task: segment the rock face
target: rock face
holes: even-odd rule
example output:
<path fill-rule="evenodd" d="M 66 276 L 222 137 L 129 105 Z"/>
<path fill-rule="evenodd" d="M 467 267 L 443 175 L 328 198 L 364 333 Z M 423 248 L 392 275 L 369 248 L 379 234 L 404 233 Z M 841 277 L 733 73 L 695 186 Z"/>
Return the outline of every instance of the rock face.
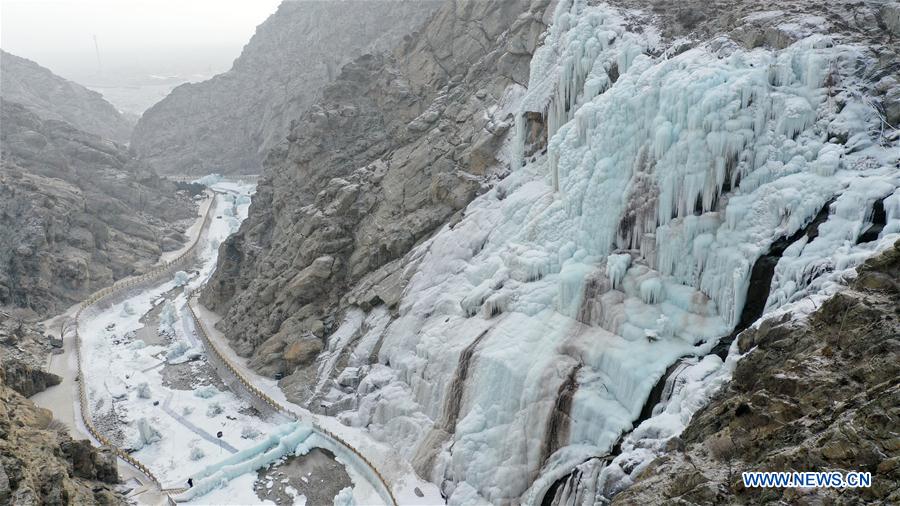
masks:
<path fill-rule="evenodd" d="M 83 131 L 122 143 L 127 142 L 133 125 L 111 104 L 98 93 L 56 75 L 49 70 L 30 60 L 19 57 L 0 50 L 0 86 L 4 99 L 21 104 L 43 119 L 64 121 Z"/>
<path fill-rule="evenodd" d="M 657 237 L 658 230 L 655 179 L 640 179 L 658 166 L 647 158 L 652 150 L 666 151 L 669 133 L 659 134 L 659 110 L 682 101 L 704 69 L 763 45 L 755 54 L 776 58 L 773 49 L 793 46 L 811 26 L 825 23 L 880 55 L 895 47 L 872 4 L 864 3 L 853 20 L 854 5 L 786 2 L 793 26 L 763 2 L 690 2 L 649 2 L 653 12 L 623 13 L 621 29 L 601 30 L 606 14 L 576 19 L 582 1 L 556 17 L 563 32 L 572 29 L 572 46 L 546 45 L 537 61 L 558 70 L 559 82 L 535 81 L 532 90 L 548 89 L 549 100 L 526 110 L 525 154 L 532 162 L 493 186 L 510 172 L 503 148 L 511 139 L 512 111 L 530 75 L 527 66 L 550 16 L 542 2 L 456 2 L 445 7 L 391 54 L 365 55 L 349 63 L 293 127 L 285 142 L 271 151 L 247 222 L 221 248 L 218 269 L 202 298 L 206 305 L 226 315 L 221 328 L 258 372 L 276 377 L 290 400 L 327 412 L 382 439 L 455 502 L 474 503 L 476 494 L 498 503 L 555 500 L 545 493 L 573 466 L 623 455 L 618 441 L 656 407 L 648 394 L 668 368 L 687 354 L 704 357 L 693 366 L 725 369 L 726 364 L 711 351 L 714 339 L 729 335 L 736 323 L 718 319 L 728 308 L 698 289 L 700 278 L 668 284 L 674 268 L 657 277 Z M 827 213 L 839 223 L 848 207 L 859 212 L 858 223 L 824 226 L 819 240 L 801 233 L 788 258 L 813 241 L 843 261 L 827 233 L 843 226 L 862 243 L 858 230 L 882 223 L 895 181 L 869 199 L 847 194 Z M 868 66 L 861 87 L 889 110 L 895 58 L 887 56 Z M 685 198 L 677 215 L 696 233 L 694 216 L 719 220 L 731 212 Z M 671 168 L 708 169 L 690 159 L 715 137 L 697 126 L 697 145 L 671 156 Z M 643 74 L 653 68 L 700 70 L 677 81 L 669 101 L 655 102 L 667 74 Z M 749 382 L 744 396 L 771 412 L 767 435 L 779 431 L 780 407 L 752 397 L 759 385 Z M 586 171 L 566 187 L 544 184 L 562 158 L 567 171 Z M 579 59 L 605 43 L 625 47 L 592 67 Z M 761 97 L 779 82 L 766 65 L 752 66 Z M 633 139 L 617 138 L 633 124 L 646 124 L 634 153 L 614 163 Z M 848 148 L 839 148 L 845 167 L 883 167 Z M 563 489 L 594 492 L 581 484 L 597 480 L 600 464 Z M 621 225 L 610 219 L 624 191 L 633 192 L 635 205 L 622 206 Z M 671 264 L 701 269 L 687 246 Z M 546 151 L 554 115 L 568 128 Z M 848 135 L 824 127 L 808 140 L 833 132 L 835 144 L 848 145 Z M 797 145 L 781 128 L 767 124 L 782 146 Z M 624 231 L 647 239 L 647 250 L 614 233 Z M 615 92 L 592 102 L 587 83 Z M 867 209 L 883 199 L 881 217 L 870 224 Z M 796 406 L 812 384 L 787 392 Z M 811 221 L 829 198 L 803 208 Z M 733 179 L 715 190 L 734 195 L 739 181 Z M 765 250 L 772 241 L 754 236 L 746 243 Z M 881 439 L 873 452 L 895 450 L 893 441 Z M 636 213 L 651 209 L 646 229 L 636 222 Z M 893 176 L 897 158 L 885 157 L 884 173 Z M 773 358 L 772 371 L 800 366 Z M 734 255 L 735 260 L 753 264 L 749 248 Z M 760 197 L 761 216 L 779 210 Z M 666 182 L 671 190 L 688 178 L 679 173 Z M 635 178 L 616 187 L 604 186 L 624 174 Z M 679 419 L 678 432 L 705 396 Z M 824 272 L 838 268 L 831 258 L 818 264 Z M 591 130 L 616 141 L 586 140 Z M 809 424 L 823 407 L 811 401 Z M 764 233 L 782 230 L 783 214 Z M 677 304 L 690 312 L 668 319 Z M 720 155 L 714 165 L 723 171 L 730 162 Z M 880 140 L 885 147 L 898 138 L 889 132 Z M 627 7 L 647 7 L 648 2 L 621 1 Z M 670 291 L 672 306 L 662 308 L 664 291 Z M 638 32 L 647 45 L 630 46 Z M 661 31 L 643 28 L 651 17 Z M 741 270 L 721 269 L 730 280 Z M 757 302 L 766 307 L 770 286 Z M 749 163 L 757 152 L 735 159 Z M 732 103 L 757 102 L 739 96 Z M 658 497 L 648 492 L 637 503 Z M 698 250 L 716 250 L 697 241 Z M 674 323 L 687 332 L 675 336 Z"/>
<path fill-rule="evenodd" d="M 319 97 L 322 86 L 334 79 L 342 65 L 365 52 L 391 48 L 429 16 L 443 0 L 396 1 L 392 0 L 353 0 L 336 2 L 328 1 L 286 1 L 262 24 L 229 71 L 204 82 L 179 86 L 166 98 L 145 112 L 135 128 L 131 146 L 138 157 L 148 162 L 161 173 L 173 174 L 242 173 L 259 173 L 265 153 L 284 138 L 291 129 L 291 124 Z"/>
<path fill-rule="evenodd" d="M 614 498 L 617 504 L 763 504 L 776 503 L 811 504 L 846 503 L 896 504 L 900 499 L 900 447 L 895 430 L 900 424 L 900 388 L 896 380 L 900 374 L 900 317 L 897 310 L 900 305 L 900 242 L 890 251 L 865 263 L 851 287 L 828 300 L 806 321 L 798 321 L 789 315 L 764 322 L 756 329 L 747 330 L 738 337 L 741 352 L 751 352 L 738 363 L 731 383 L 697 414 L 679 440 L 671 442 L 672 452 L 655 460 L 637 478 L 633 486 Z M 744 488 L 741 471 L 826 471 L 830 470 L 872 472 L 872 487 L 846 490 L 820 488 L 807 490 Z"/>
<path fill-rule="evenodd" d="M 184 239 L 178 221 L 193 217 L 193 205 L 186 194 L 177 194 L 175 185 L 156 176 L 148 167 L 134 161 L 120 145 L 79 130 L 64 122 L 40 118 L 21 105 L 3 100 L 0 169 L 0 297 L 0 305 L 28 308 L 46 316 L 81 300 L 94 291 L 120 278 L 145 269 L 158 261 L 162 244 L 175 249 Z"/>
<path fill-rule="evenodd" d="M 127 504 L 123 497 L 110 486 L 118 482 L 116 456 L 110 450 L 93 448 L 88 440 L 74 441 L 61 429 L 62 425 L 52 419 L 52 413 L 45 409 L 37 407 L 30 401 L 0 381 L 0 504 L 21 505 L 38 505 L 100 504 L 104 505 Z"/>
<path fill-rule="evenodd" d="M 0 371 L 3 381 L 7 384 L 14 390 L 26 397 L 29 397 L 61 382 L 61 378 L 56 375 L 14 360 L 4 360 Z"/>
<path fill-rule="evenodd" d="M 509 105 L 527 80 L 529 59 L 545 26 L 543 18 L 548 2 L 510 1 L 498 2 L 466 1 L 444 4 L 431 20 L 392 54 L 364 55 L 344 67 L 335 82 L 322 90 L 321 99 L 295 121 L 288 140 L 271 151 L 248 218 L 239 231 L 222 246 L 218 271 L 203 295 L 205 304 L 227 315 L 223 327 L 241 354 L 248 355 L 260 348 L 253 365 L 270 375 L 295 375 L 284 381 L 293 395 L 303 398 L 310 362 L 322 344 L 313 343 L 333 330 L 335 313 L 350 288 L 368 276 L 363 284 L 372 289 L 348 296 L 346 302 L 368 307 L 384 302 L 396 303 L 399 292 L 391 290 L 402 268 L 397 261 L 420 240 L 451 219 L 477 195 L 509 170 L 500 149 L 511 134 L 512 117 Z"/>

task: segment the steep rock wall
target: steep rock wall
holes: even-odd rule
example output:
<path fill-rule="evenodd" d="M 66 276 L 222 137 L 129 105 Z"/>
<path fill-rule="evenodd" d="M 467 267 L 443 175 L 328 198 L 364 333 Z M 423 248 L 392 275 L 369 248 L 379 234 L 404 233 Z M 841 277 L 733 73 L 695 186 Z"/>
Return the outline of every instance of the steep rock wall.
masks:
<path fill-rule="evenodd" d="M 386 0 L 286 1 L 258 29 L 230 70 L 207 81 L 179 86 L 168 96 L 145 112 L 135 128 L 130 147 L 136 155 L 163 174 L 259 173 L 267 151 L 283 140 L 291 129 L 292 122 L 300 120 L 302 114 L 320 95 L 321 88 L 334 79 L 344 64 L 365 52 L 391 48 L 426 19 L 443 0 L 402 1 Z"/>
<path fill-rule="evenodd" d="M 227 314 L 223 326 L 236 348 L 261 372 L 284 377 L 280 384 L 292 400 L 326 412 L 385 441 L 456 503 L 568 503 L 617 493 L 681 430 L 718 385 L 727 382 L 738 358 L 712 355 L 715 344 L 734 329 L 744 308 L 753 264 L 781 237 L 793 238 L 825 208 L 826 217 L 814 237 L 803 234 L 780 253 L 769 292 L 754 302 L 769 311 L 839 287 L 865 259 L 892 244 L 900 230 L 896 131 L 882 127 L 891 102 L 894 41 L 883 22 L 875 29 L 811 22 L 820 7 L 799 3 L 786 15 L 764 10 L 773 6 L 747 1 L 733 20 L 720 4 L 697 5 L 698 22 L 672 20 L 682 10 L 622 11 L 570 0 L 549 11 L 543 4 L 515 15 L 502 56 L 486 59 L 509 80 L 474 97 L 501 97 L 483 118 L 484 130 L 502 133 L 459 149 L 446 149 L 469 124 L 447 122 L 471 94 L 454 95 L 482 71 L 481 63 L 462 69 L 452 59 L 472 43 L 468 37 L 435 40 L 475 19 L 462 3 L 442 12 L 392 58 L 365 57 L 350 64 L 305 121 L 271 157 L 248 223 L 224 248 L 216 278 L 204 295 L 205 303 Z M 660 409 L 645 406 L 654 387 L 678 360 L 690 361 Z M 416 85 L 432 75 L 450 75 L 445 91 L 420 94 Z M 535 53 L 530 34 L 553 22 L 527 73 L 518 63 Z M 439 149 L 424 162 L 408 165 L 407 147 Z M 472 168 L 486 158 L 489 171 L 467 195 Z M 762 35 L 743 40 L 736 30 L 756 26 Z M 397 69 L 398 79 L 374 77 L 374 69 Z M 841 4 L 840 20 L 853 18 L 855 6 Z M 860 18 L 882 12 L 865 3 Z M 403 57 L 418 64 L 414 73 L 404 70 Z M 862 239 L 876 221 L 884 222 L 877 233 Z M 443 188 L 448 173 L 463 177 Z M 440 172 L 448 161 L 462 170 Z"/>
<path fill-rule="evenodd" d="M 124 497 L 112 487 L 118 483 L 117 459 L 112 451 L 94 448 L 88 440 L 76 441 L 65 433 L 64 426 L 53 420 L 51 411 L 38 407 L 0 380 L 0 503 L 15 505 L 45 504 L 50 505 L 85 504 L 117 505 L 127 503 Z"/>
<path fill-rule="evenodd" d="M 449 219 L 507 169 L 501 149 L 511 127 L 511 104 L 527 75 L 528 61 L 544 26 L 541 20 L 545 6 L 542 2 L 507 1 L 490 3 L 473 1 L 445 4 L 430 22 L 391 55 L 365 55 L 344 67 L 337 81 L 323 90 L 323 98 L 298 120 L 287 141 L 271 152 L 251 209 L 251 216 L 238 233 L 224 245 L 219 269 L 204 294 L 205 303 L 227 314 L 224 328 L 242 354 L 250 355 L 261 345 L 259 369 L 270 374 L 290 374 L 297 365 L 308 365 L 309 354 L 299 363 L 281 360 L 282 351 L 300 341 L 313 343 L 335 328 L 333 312 L 349 287 L 391 261 L 401 258 L 413 245 Z M 371 305 L 377 296 L 359 303 Z M 322 344 L 303 344 L 318 350 Z"/>
<path fill-rule="evenodd" d="M 128 141 L 133 125 L 111 104 L 98 93 L 54 74 L 49 70 L 30 60 L 16 56 L 4 51 L 0 51 L 0 93 L 5 100 L 21 104 L 40 117 L 47 119 L 64 121 L 79 129 L 104 138 L 123 143 Z"/>
<path fill-rule="evenodd" d="M 0 159 L 0 228 L 4 232 L 0 242 L 0 304 L 31 309 L 40 315 L 50 315 L 65 308 L 115 280 L 137 272 L 154 264 L 163 250 L 177 249 L 184 239 L 179 221 L 192 218 L 194 205 L 186 194 L 178 194 L 174 184 L 158 177 L 147 167 L 133 160 L 121 146 L 56 120 L 43 120 L 20 105 L 3 100 L 2 105 L 2 155 Z"/>

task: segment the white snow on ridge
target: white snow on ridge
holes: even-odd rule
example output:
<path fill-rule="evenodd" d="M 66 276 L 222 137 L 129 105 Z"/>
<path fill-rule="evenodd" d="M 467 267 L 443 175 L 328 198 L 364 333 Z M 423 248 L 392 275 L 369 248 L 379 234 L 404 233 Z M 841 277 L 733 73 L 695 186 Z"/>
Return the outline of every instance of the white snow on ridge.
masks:
<path fill-rule="evenodd" d="M 827 37 L 814 35 L 781 51 L 743 50 L 723 38 L 669 58 L 653 59 L 642 52 L 649 43 L 626 31 L 620 17 L 608 8 L 561 1 L 544 46 L 535 56 L 522 110 L 544 113 L 551 135 L 548 155 L 536 158 L 469 205 L 461 222 L 446 228 L 411 254 L 422 259 L 399 306 L 399 317 L 384 330 L 378 361 L 358 387 L 359 409 L 341 418 L 396 446 L 403 457 L 418 463 L 418 471 L 440 484 L 452 503 L 469 502 L 477 496 L 492 502 L 539 502 L 550 485 L 590 457 L 602 457 L 633 424 L 657 379 L 682 355 L 705 356 L 720 337 L 729 333 L 741 316 L 753 263 L 779 238 L 795 235 L 830 201 L 829 216 L 816 237 L 792 244 L 777 266 L 767 311 L 828 287 L 850 274 L 861 261 L 900 238 L 898 146 L 878 137 L 878 117 L 863 101 L 864 86 L 854 81 L 855 70 L 871 59 L 864 49 L 836 44 Z M 640 448 L 639 437 L 665 439 L 680 432 L 692 414 L 730 374 L 736 356 L 723 362 L 713 355 L 690 368 L 672 403 L 629 438 L 631 449 Z M 876 241 L 854 244 L 872 220 L 871 208 L 882 199 L 889 219 Z M 560 415 L 560 392 L 575 378 L 570 410 Z M 608 474 L 598 493 L 615 488 L 618 477 Z M 524 115 L 516 126 L 524 144 Z M 653 451 L 627 458 L 650 458 Z"/>

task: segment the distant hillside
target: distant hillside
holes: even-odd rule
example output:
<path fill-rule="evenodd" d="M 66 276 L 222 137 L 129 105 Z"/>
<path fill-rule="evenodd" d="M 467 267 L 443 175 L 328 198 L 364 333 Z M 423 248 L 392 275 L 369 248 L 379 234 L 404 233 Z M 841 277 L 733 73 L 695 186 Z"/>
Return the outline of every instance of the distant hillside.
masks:
<path fill-rule="evenodd" d="M 409 32 L 422 24 L 442 1 L 349 0 L 345 1 L 323 1 L 285 2 L 260 26 L 230 70 L 207 81 L 179 86 L 167 97 L 146 111 L 135 128 L 131 143 L 133 152 L 162 173 L 172 174 L 221 172 L 226 173 L 259 173 L 266 151 L 284 139 L 290 130 L 291 122 L 313 103 L 322 87 L 333 80 L 344 64 L 366 52 L 391 48 Z"/>
<path fill-rule="evenodd" d="M 64 122 L 41 119 L 21 105 L 2 100 L 0 104 L 0 142 L 3 148 L 0 154 L 0 235 L 0 305 L 30 309 L 41 315 L 52 315 L 118 279 L 147 269 L 157 261 L 162 251 L 177 249 L 184 239 L 179 221 L 194 216 L 193 205 L 186 194 L 178 193 L 174 183 L 158 177 L 146 166 L 131 158 L 121 145 L 81 131 Z"/>
<path fill-rule="evenodd" d="M 4 99 L 21 104 L 43 119 L 58 120 L 64 121 L 81 130 L 122 143 L 127 142 L 130 136 L 132 125 L 113 105 L 105 100 L 100 94 L 54 74 L 49 70 L 30 60 L 16 56 L 4 51 L 0 51 L 0 92 Z"/>

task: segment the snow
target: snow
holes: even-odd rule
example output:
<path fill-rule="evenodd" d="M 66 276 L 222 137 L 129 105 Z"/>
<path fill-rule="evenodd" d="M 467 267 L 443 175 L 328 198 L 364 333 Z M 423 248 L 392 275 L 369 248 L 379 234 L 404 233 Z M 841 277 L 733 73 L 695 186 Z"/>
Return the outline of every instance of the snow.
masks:
<path fill-rule="evenodd" d="M 232 393 L 220 391 L 213 386 L 202 387 L 196 391 L 178 389 L 166 384 L 161 374 L 163 362 L 178 363 L 195 370 L 199 363 L 190 360 L 204 352 L 196 346 L 191 321 L 184 321 L 185 295 L 181 289 L 173 290 L 186 281 L 188 289 L 198 287 L 212 274 L 218 250 L 214 246 L 230 233 L 230 224 L 214 219 L 200 240 L 202 245 L 198 277 L 176 274 L 171 280 L 131 295 L 126 300 L 103 307 L 93 307 L 81 314 L 79 331 L 83 342 L 84 371 L 90 409 L 96 424 L 115 440 L 119 436 L 123 447 L 134 449 L 133 455 L 163 481 L 164 485 L 181 486 L 190 474 L 224 458 L 228 453 L 224 447 L 198 435 L 187 423 L 203 432 L 214 441 L 217 431 L 223 431 L 222 442 L 239 449 L 258 444 L 256 440 L 241 437 L 243 427 L 251 426 L 264 433 L 269 433 L 277 424 L 248 414 L 247 403 Z M 135 332 L 145 325 L 139 320 L 158 304 L 163 304 L 158 332 L 172 340 L 171 344 L 152 344 L 133 338 Z M 229 188 L 243 196 L 252 190 L 252 186 L 231 184 Z M 217 198 L 215 215 L 232 202 Z M 246 217 L 248 203 L 238 206 L 238 220 Z M 114 427 L 110 425 L 110 420 L 118 420 Z M 225 191 L 214 185 L 216 191 Z M 175 416 L 183 417 L 184 423 Z"/>
<path fill-rule="evenodd" d="M 261 505 L 276 504 L 274 501 L 262 500 L 258 498 L 253 490 L 253 485 L 256 479 L 255 473 L 248 473 L 232 478 L 227 487 L 218 488 L 214 488 L 206 494 L 197 499 L 200 504 L 221 506 L 232 505 L 238 505 L 242 506 L 251 505 Z"/>
<path fill-rule="evenodd" d="M 377 365 L 359 367 L 358 408 L 338 418 L 393 446 L 403 460 L 429 463 L 419 473 L 432 478 L 453 503 L 539 502 L 548 485 L 592 457 L 604 457 L 623 434 L 630 433 L 650 391 L 671 364 L 683 357 L 704 357 L 681 371 L 668 404 L 625 439 L 633 447 L 605 471 L 591 463 L 582 474 L 601 490 L 622 485 L 628 476 L 616 471 L 629 467 L 683 429 L 692 414 L 729 375 L 736 356 L 723 361 L 708 354 L 718 340 L 732 330 L 741 316 L 752 266 L 780 238 L 795 235 L 828 204 L 828 216 L 816 237 L 792 245 L 778 264 L 766 311 L 775 314 L 780 306 L 833 291 L 861 261 L 900 238 L 899 146 L 877 137 L 880 127 L 876 112 L 866 105 L 864 85 L 856 81 L 856 68 L 874 57 L 866 51 L 814 34 L 780 51 L 743 49 L 723 38 L 675 55 L 649 56 L 644 50 L 659 42 L 628 31 L 621 15 L 607 7 L 563 0 L 558 4 L 550 30 L 533 59 L 529 85 L 518 112 L 512 174 L 468 206 L 461 221 L 440 231 L 408 255 L 417 265 L 393 319 L 371 327 L 359 344 L 368 350 L 381 339 Z M 577 369 L 568 436 L 549 456 L 541 451 L 562 382 Z M 546 119 L 550 136 L 548 153 L 527 164 L 522 160 L 525 112 L 537 112 Z M 889 222 L 876 241 L 855 245 L 857 236 L 869 226 L 875 201 L 883 200 Z M 458 396 L 458 420 L 448 441 L 430 436 L 446 415 L 451 396 Z M 464 368 L 467 372 L 461 391 L 450 388 Z M 459 357 L 480 339 L 463 369 Z"/>
<path fill-rule="evenodd" d="M 347 468 L 353 482 L 352 498 L 359 504 L 383 504 L 389 501 L 373 471 L 345 447 L 327 437 L 309 437 L 311 428 L 304 424 L 287 433 L 279 425 L 284 417 L 261 418 L 252 414 L 247 403 L 230 391 L 223 391 L 210 384 L 186 391 L 166 385 L 161 374 L 163 363 L 187 365 L 195 371 L 200 358 L 206 353 L 187 310 L 187 295 L 207 282 L 215 267 L 219 244 L 236 229 L 247 214 L 253 185 L 220 180 L 210 187 L 220 195 L 212 212 L 216 218 L 202 237 L 199 264 L 191 273 L 179 272 L 169 281 L 128 296 L 127 300 L 104 307 L 94 307 L 82 314 L 79 330 L 84 340 L 86 362 L 85 373 L 90 405 L 95 422 L 106 430 L 121 430 L 125 446 L 162 481 L 164 487 L 182 487 L 191 475 L 196 486 L 178 500 L 190 500 L 205 504 L 260 504 L 252 489 L 252 471 L 287 454 L 300 450 L 301 442 L 330 449 Z M 320 365 L 324 376 L 329 375 L 341 351 L 360 329 L 364 313 L 349 314 L 346 329 L 336 333 Z M 139 319 L 161 304 L 159 331 L 170 343 L 153 344 L 132 337 L 143 326 Z M 403 482 L 430 492 L 425 498 L 429 504 L 440 498 L 439 492 L 418 479 L 410 479 Z M 284 401 L 282 393 L 270 379 L 260 382 L 274 398 Z M 368 437 L 357 433 L 355 441 L 365 448 Z M 333 420 L 323 424 L 339 431 L 345 427 Z M 396 491 L 405 498 L 412 493 L 401 485 Z M 300 413 L 307 413 L 298 406 L 282 402 Z M 118 419 L 114 428 L 103 420 Z M 377 328 L 377 317 L 366 320 Z M 388 314 L 380 318 L 385 326 Z M 235 357 L 234 363 L 246 365 Z M 306 502 L 301 495 L 297 503 Z M 388 455 L 389 449 L 378 449 Z"/>

